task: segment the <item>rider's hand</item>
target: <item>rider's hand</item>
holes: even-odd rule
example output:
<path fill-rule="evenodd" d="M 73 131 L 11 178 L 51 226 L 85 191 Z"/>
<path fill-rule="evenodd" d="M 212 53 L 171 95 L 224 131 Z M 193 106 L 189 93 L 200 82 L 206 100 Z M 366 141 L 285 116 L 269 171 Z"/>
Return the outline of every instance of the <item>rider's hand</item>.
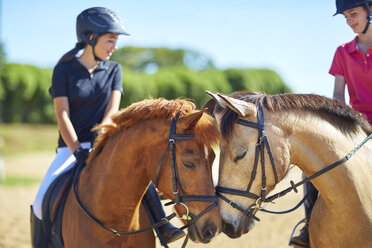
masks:
<path fill-rule="evenodd" d="M 89 151 L 91 150 L 88 149 L 84 149 L 81 147 L 80 147 L 74 151 L 73 154 L 75 156 L 76 160 L 76 164 L 84 164 L 89 155 Z"/>

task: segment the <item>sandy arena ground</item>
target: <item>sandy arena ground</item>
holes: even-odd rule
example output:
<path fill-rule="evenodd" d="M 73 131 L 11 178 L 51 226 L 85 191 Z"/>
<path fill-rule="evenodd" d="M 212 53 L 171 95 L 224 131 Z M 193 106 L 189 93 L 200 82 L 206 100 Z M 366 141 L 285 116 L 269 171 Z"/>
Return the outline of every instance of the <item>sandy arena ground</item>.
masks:
<path fill-rule="evenodd" d="M 29 217 L 29 206 L 32 202 L 38 188 L 38 184 L 31 186 L 20 186 L 8 187 L 0 186 L 0 248 L 27 248 L 31 247 L 30 242 Z M 201 244 L 195 244 L 189 241 L 187 247 L 211 247 L 215 248 L 228 247 L 246 247 L 275 248 L 288 247 L 288 240 L 294 226 L 299 220 L 303 218 L 303 208 L 299 209 L 289 214 L 281 215 L 274 215 L 261 212 L 257 215 L 262 221 L 256 224 L 253 230 L 249 233 L 237 239 L 229 239 L 226 235 L 222 234 L 213 239 L 211 243 L 205 245 Z M 6 174 L 15 175 L 42 178 L 49 165 L 53 158 L 53 152 L 47 153 L 28 154 L 21 157 L 5 159 Z M 301 198 L 302 194 L 302 190 L 297 194 L 291 192 L 283 198 L 278 200 L 276 204 L 271 204 L 267 207 L 273 210 L 285 210 L 295 205 Z M 301 177 L 301 173 L 296 167 L 290 171 L 290 176 L 283 181 L 276 189 L 276 191 L 289 186 L 289 180 L 299 181 Z M 183 240 L 170 244 L 170 247 L 181 247 Z M 172 223 L 179 225 L 178 219 Z M 158 241 L 157 242 L 157 247 L 161 247 Z M 170 209 L 165 210 L 169 213 Z"/>

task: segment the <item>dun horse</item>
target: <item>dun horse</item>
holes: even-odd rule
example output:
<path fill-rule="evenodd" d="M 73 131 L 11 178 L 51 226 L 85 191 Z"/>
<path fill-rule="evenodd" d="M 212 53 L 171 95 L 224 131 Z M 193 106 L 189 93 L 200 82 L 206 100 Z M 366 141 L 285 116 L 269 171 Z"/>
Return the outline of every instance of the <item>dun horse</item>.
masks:
<path fill-rule="evenodd" d="M 220 231 L 221 221 L 218 207 L 204 212 L 212 204 L 197 197 L 216 198 L 212 179 L 211 166 L 215 156 L 211 146 L 219 141 L 219 133 L 215 120 L 203 111 L 195 110 L 195 105 L 188 101 L 182 100 L 149 99 L 131 105 L 114 116 L 112 125 L 100 126 L 104 133 L 99 135 L 85 166 L 80 175 L 76 192 L 86 211 L 103 225 L 119 232 L 134 231 L 151 225 L 141 203 L 141 199 L 151 180 L 155 182 L 158 174 L 158 188 L 170 199 L 174 199 L 178 188 L 179 192 L 178 199 L 185 199 L 183 203 L 176 204 L 175 208 L 180 216 L 187 214 L 187 207 L 192 217 L 205 212 L 198 220 L 189 227 L 189 236 L 193 241 L 207 243 Z M 68 195 L 62 221 L 62 230 L 65 247 L 155 247 L 154 235 L 151 230 L 139 234 L 118 236 L 100 226 L 90 219 L 79 207 L 71 189 Z M 165 152 L 170 142 L 174 144 L 173 156 L 169 154 L 170 148 Z M 173 133 L 174 140 L 170 141 L 171 123 L 177 120 L 173 127 Z M 190 202 L 184 194 L 197 198 Z M 157 175 L 157 168 L 160 160 L 161 166 Z M 176 138 L 183 135 L 189 138 L 182 139 Z M 171 159 L 176 170 L 172 170 Z M 176 189 L 172 184 L 173 179 L 176 183 Z"/>
<path fill-rule="evenodd" d="M 320 193 L 312 212 L 309 225 L 310 241 L 311 247 L 372 247 L 372 141 L 367 138 L 372 132 L 371 126 L 360 114 L 340 102 L 316 95 L 290 94 L 269 96 L 256 93 L 237 92 L 229 96 L 209 93 L 222 108 L 217 107 L 215 115 L 220 124 L 222 133 L 219 181 L 217 191 L 221 198 L 220 209 L 223 220 L 223 231 L 231 237 L 236 238 L 249 231 L 253 226 L 255 214 L 263 202 L 270 198 L 266 195 L 286 175 L 291 164 L 297 165 L 308 178 L 337 161 L 347 161 L 311 180 Z M 343 160 L 344 156 L 364 142 L 363 146 L 350 157 Z"/>

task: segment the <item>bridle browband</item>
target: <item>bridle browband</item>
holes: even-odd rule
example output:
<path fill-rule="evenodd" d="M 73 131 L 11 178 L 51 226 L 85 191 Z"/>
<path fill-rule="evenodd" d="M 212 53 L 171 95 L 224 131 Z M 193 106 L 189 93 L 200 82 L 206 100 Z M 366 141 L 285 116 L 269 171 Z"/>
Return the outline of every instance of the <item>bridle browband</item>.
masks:
<path fill-rule="evenodd" d="M 357 146 L 353 150 L 340 160 L 326 167 L 301 181 L 295 184 L 293 181 L 290 181 L 291 186 L 280 192 L 266 198 L 266 182 L 265 161 L 264 157 L 265 145 L 270 159 L 271 164 L 275 179 L 275 184 L 279 183 L 276 168 L 267 137 L 264 128 L 264 117 L 262 108 L 260 105 L 256 105 L 257 111 L 257 122 L 252 122 L 239 118 L 237 121 L 238 124 L 258 129 L 258 138 L 256 146 L 254 165 L 251 178 L 246 191 L 223 187 L 216 185 L 216 195 L 225 201 L 248 217 L 252 218 L 258 221 L 260 220 L 255 215 L 258 210 L 269 213 L 276 214 L 282 214 L 291 212 L 298 208 L 305 201 L 309 194 L 309 192 L 304 197 L 295 207 L 285 211 L 273 211 L 267 210 L 261 207 L 262 203 L 267 202 L 272 202 L 292 191 L 298 192 L 297 187 L 306 183 L 314 179 L 349 160 L 366 142 L 372 138 L 372 133 L 367 137 Z M 262 183 L 260 196 L 253 193 L 249 192 L 252 184 L 255 179 L 258 163 L 259 156 L 261 156 Z M 223 195 L 221 193 L 241 196 L 254 199 L 255 203 L 245 208 L 240 206 Z"/>
<path fill-rule="evenodd" d="M 218 196 L 203 196 L 187 195 L 181 185 L 177 170 L 177 167 L 175 155 L 175 140 L 189 140 L 194 139 L 194 136 L 190 134 L 176 134 L 176 126 L 179 115 L 178 113 L 172 120 L 169 136 L 168 146 L 164 151 L 158 166 L 155 178 L 155 186 L 157 186 L 161 165 L 166 152 L 169 148 L 172 173 L 172 179 L 174 200 L 165 204 L 166 206 L 174 204 L 173 209 L 175 205 L 181 204 L 186 210 L 186 214 L 180 217 L 173 210 L 173 213 L 158 222 L 139 230 L 128 232 L 119 232 L 112 228 L 107 227 L 100 221 L 96 218 L 84 207 L 79 198 L 77 189 L 78 185 L 78 181 L 80 174 L 83 169 L 85 164 L 78 165 L 74 168 L 73 185 L 72 183 L 74 197 L 78 205 L 85 215 L 100 227 L 111 232 L 117 236 L 140 233 L 155 228 L 157 228 L 167 223 L 175 217 L 186 220 L 188 223 L 179 229 L 183 229 L 187 228 L 193 224 L 202 216 L 210 210 L 218 205 Z M 202 211 L 197 215 L 190 214 L 188 207 L 183 201 L 194 201 L 213 202 L 213 204 Z M 178 187 L 183 195 L 181 197 L 179 193 Z M 186 239 L 184 245 L 186 245 L 187 241 Z"/>

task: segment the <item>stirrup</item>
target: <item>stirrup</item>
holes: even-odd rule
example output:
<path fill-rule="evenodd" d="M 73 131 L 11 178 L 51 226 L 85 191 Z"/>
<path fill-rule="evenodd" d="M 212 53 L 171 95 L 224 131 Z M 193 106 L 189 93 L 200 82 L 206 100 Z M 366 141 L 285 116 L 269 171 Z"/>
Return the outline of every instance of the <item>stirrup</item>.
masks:
<path fill-rule="evenodd" d="M 303 223 L 307 224 L 310 222 L 306 219 L 308 218 L 304 218 L 298 222 L 293 229 L 292 233 L 291 233 L 288 245 L 291 246 L 306 248 L 308 248 L 311 246 L 305 246 L 297 244 L 294 244 L 291 242 L 295 232 L 298 226 Z"/>

